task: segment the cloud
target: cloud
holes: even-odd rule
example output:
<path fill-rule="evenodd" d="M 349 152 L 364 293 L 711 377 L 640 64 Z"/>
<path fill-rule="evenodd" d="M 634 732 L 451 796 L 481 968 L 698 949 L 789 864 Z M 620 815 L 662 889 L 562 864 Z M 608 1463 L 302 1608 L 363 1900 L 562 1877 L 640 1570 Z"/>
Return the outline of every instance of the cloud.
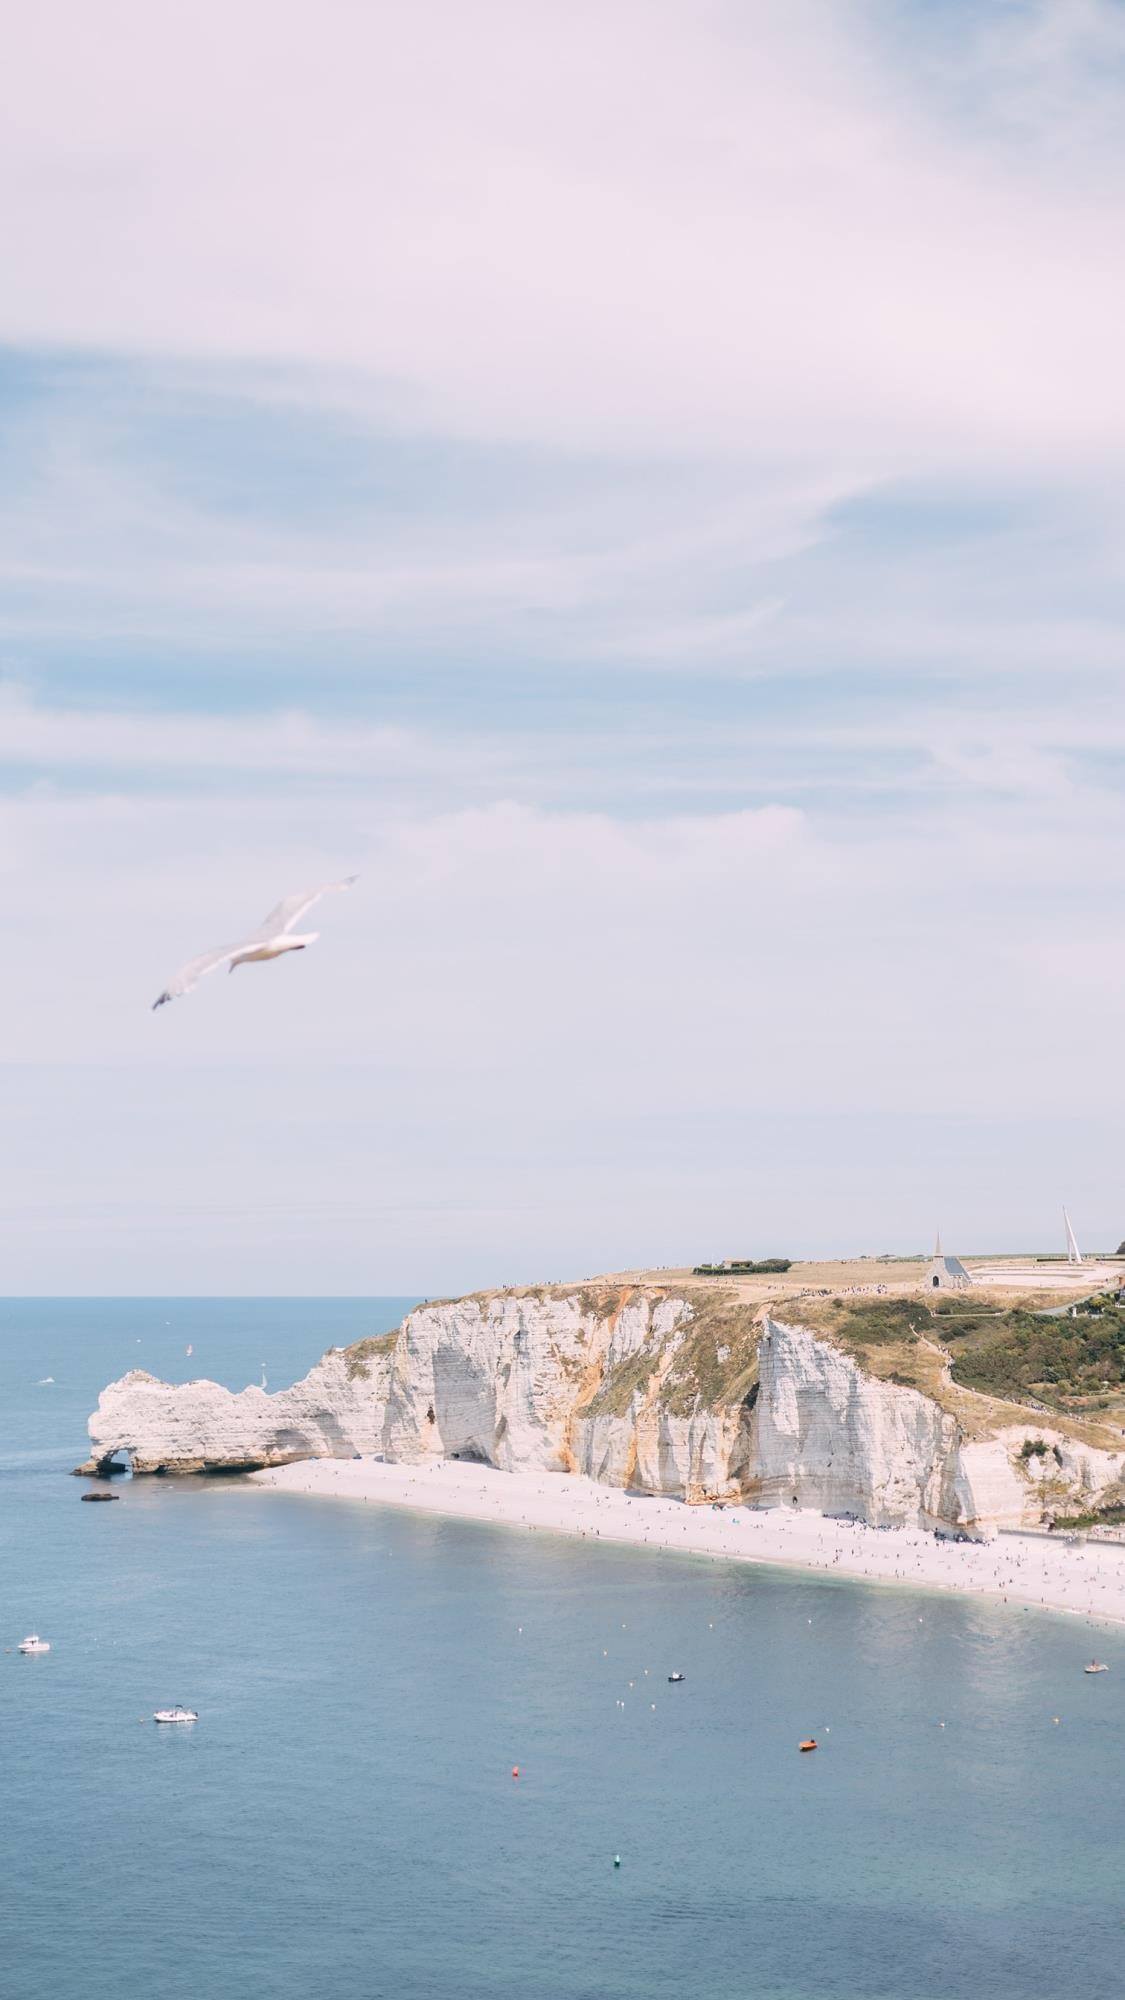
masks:
<path fill-rule="evenodd" d="M 1108 497 L 1073 485 L 881 483 L 858 494 L 829 471 L 679 460 L 650 466 L 343 429 L 321 409 L 282 404 L 264 416 L 222 370 L 186 382 L 177 368 L 82 365 L 42 360 L 27 382 L 10 363 L 20 420 L 9 426 L 6 487 L 0 498 L 0 644 L 17 679 L 96 656 L 99 672 L 140 679 L 151 701 L 171 658 L 222 656 L 230 698 L 252 704 L 286 666 L 304 703 L 328 682 L 366 685 L 415 679 L 421 708 L 428 673 L 471 678 L 486 709 L 507 700 L 512 679 L 551 681 L 554 697 L 584 672 L 691 674 L 778 683 L 789 677 L 882 676 L 897 695 L 910 679 L 969 683 L 974 676 L 1118 676 L 1123 666 L 1120 528 Z"/>
<path fill-rule="evenodd" d="M 9 1121 L 0 1193 L 9 1280 L 114 1284 L 448 1284 L 706 1249 L 847 1247 L 870 1213 L 877 1246 L 916 1242 L 957 1187 L 986 1244 L 1066 1186 L 1112 1187 L 1114 1121 L 1089 1118 L 1117 1058 L 1122 833 L 1120 411 L 1122 134 L 1111 115 L 1122 57 L 1118 11 L 1094 1 L 969 10 L 798 0 L 746 9 L 643 0 L 373 6 L 110 0 L 96 14 L 51 0 L 13 24 L 0 91 L 0 320 L 3 435 L 0 876 L 9 953 L 0 1011 Z M 360 868 L 307 958 L 213 982 L 157 1018 L 147 1002 L 179 961 L 260 915 L 287 887 Z"/>
<path fill-rule="evenodd" d="M 373 1289 L 547 1275 L 780 1232 L 786 1247 L 911 1244 L 940 1207 L 977 1220 L 983 1244 L 1052 1207 L 1066 1176 L 1106 1230 L 1112 1124 L 1072 1126 L 1076 1105 L 1094 1106 L 1116 1058 L 1121 951 L 1105 918 L 1124 890 L 1122 820 L 1026 797 L 858 833 L 782 807 L 619 822 L 605 812 L 547 812 L 511 803 L 411 811 L 356 790 L 313 792 L 294 782 L 261 798 L 230 789 L 205 804 L 161 790 L 131 797 L 34 794 L 0 800 L 0 880 L 9 957 L 0 1010 L 9 1142 L 0 1165 L 0 1233 L 9 1267 L 31 1284 L 49 1246 L 52 1284 L 149 1290 L 157 1283 Z M 179 960 L 255 918 L 287 887 L 356 866 L 361 881 L 324 916 L 318 948 L 294 963 L 213 978 L 177 1008 L 150 1014 L 150 997 Z"/>
<path fill-rule="evenodd" d="M 1116 388 L 1125 280 L 1113 254 L 1125 170 L 1119 128 L 1096 126 L 1093 155 L 1061 157 L 1053 142 L 1055 106 L 1098 100 L 1101 45 L 1114 34 L 1112 7 L 1061 8 L 1008 11 L 1003 47 L 966 38 L 957 76 L 973 117 L 879 28 L 879 9 L 817 0 L 779 0 L 752 13 L 627 0 L 561 10 L 544 0 L 422 1 L 410 10 L 255 1 L 220 15 L 216 2 L 151 10 L 136 0 L 109 0 L 96 18 L 66 0 L 47 0 L 14 23 L 3 82 L 0 253 L 10 273 L 2 322 L 10 338 L 199 357 L 307 363 L 369 384 L 372 401 L 409 423 L 568 448 L 739 453 L 792 461 L 846 461 L 849 478 L 924 464 L 1113 460 L 1125 441 Z"/>
<path fill-rule="evenodd" d="M 335 801 L 353 817 L 374 805 L 387 822 L 512 804 L 513 810 L 596 813 L 627 842 L 632 826 L 664 824 L 686 843 L 687 829 L 729 825 L 731 812 L 796 809 L 827 838 L 880 840 L 889 812 L 918 839 L 935 826 L 970 822 L 983 800 L 1018 801 L 1025 830 L 1064 813 L 1063 845 L 1082 828 L 1115 823 L 1125 754 L 1125 727 L 1114 687 L 1023 701 L 1018 708 L 982 699 L 935 704 L 925 695 L 857 716 L 853 697 L 816 715 L 788 709 L 733 723 L 702 715 L 634 730 L 625 752 L 612 714 L 580 730 L 513 729 L 501 716 L 446 728 L 334 720 L 302 708 L 231 713 L 52 705 L 16 684 L 0 682 L 0 798 L 35 800 L 43 814 L 66 814 L 78 798 L 161 815 L 161 800 L 174 800 L 185 820 L 247 798 L 268 824 L 277 800 Z"/>
<path fill-rule="evenodd" d="M 697 464 L 648 468 L 344 428 L 319 406 L 273 405 L 265 416 L 223 369 L 185 379 L 182 370 L 9 356 L 6 373 L 11 406 L 0 520 L 0 574 L 5 586 L 0 632 L 12 650 L 60 641 L 236 648 L 329 646 L 346 668 L 349 647 L 361 657 L 441 652 L 453 662 L 503 653 L 528 665 L 583 657 L 675 663 L 677 651 L 706 659 L 738 658 L 776 606 L 763 581 L 771 567 L 816 543 L 824 508 L 845 495 L 831 479 L 761 467 L 751 476 Z"/>

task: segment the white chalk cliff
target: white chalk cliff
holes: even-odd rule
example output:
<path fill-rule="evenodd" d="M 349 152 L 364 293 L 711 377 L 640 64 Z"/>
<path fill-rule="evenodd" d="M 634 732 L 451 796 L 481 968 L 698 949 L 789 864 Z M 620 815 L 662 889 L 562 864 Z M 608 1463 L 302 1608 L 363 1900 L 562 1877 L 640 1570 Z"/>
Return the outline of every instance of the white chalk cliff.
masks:
<path fill-rule="evenodd" d="M 922 1393 L 865 1375 L 852 1359 L 807 1330 L 769 1319 L 760 1346 L 760 1384 L 753 1453 L 755 1492 L 763 1499 L 782 1503 L 793 1498 L 827 1513 L 856 1513 L 875 1525 L 932 1524 L 959 1518 L 951 1503 L 959 1465 L 960 1432 L 955 1419 Z M 970 1512 L 975 1519 L 975 1503 L 966 1492 Z"/>
<path fill-rule="evenodd" d="M 384 1353 L 358 1357 L 355 1350 L 331 1350 L 303 1379 L 289 1389 L 271 1393 L 253 1385 L 236 1393 L 206 1379 L 172 1386 L 141 1370 L 133 1370 L 104 1390 L 88 1426 L 93 1448 L 87 1471 L 120 1455 L 129 1455 L 135 1473 L 240 1471 L 320 1456 L 343 1456 L 380 1451 L 389 1359 Z"/>
<path fill-rule="evenodd" d="M 134 1370 L 104 1390 L 89 1423 L 91 1472 L 126 1454 L 137 1472 L 235 1471 L 310 1457 L 380 1454 L 390 1461 L 421 1462 L 432 1457 L 473 1458 L 507 1469 L 579 1472 L 604 1483 L 701 1501 L 718 1498 L 853 1514 L 875 1524 L 983 1528 L 1029 1524 L 1118 1488 L 1122 1458 L 1035 1423 L 1040 1452 L 1026 1456 L 1027 1431 L 1018 1421 L 969 1437 L 955 1414 L 915 1388 L 876 1378 L 823 1334 L 767 1316 L 718 1293 L 675 1294 L 652 1286 L 490 1293 L 416 1309 L 395 1334 L 331 1351 L 294 1387 L 271 1394 L 253 1387 L 235 1393 L 206 1380 L 173 1386 Z"/>

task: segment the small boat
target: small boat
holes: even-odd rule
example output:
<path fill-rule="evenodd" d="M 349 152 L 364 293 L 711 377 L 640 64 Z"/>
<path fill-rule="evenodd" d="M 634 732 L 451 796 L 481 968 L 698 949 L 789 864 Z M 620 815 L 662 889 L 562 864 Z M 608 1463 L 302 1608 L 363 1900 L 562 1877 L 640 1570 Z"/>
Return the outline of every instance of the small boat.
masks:
<path fill-rule="evenodd" d="M 685 1679 L 684 1673 L 680 1671 L 674 1671 L 667 1676 L 669 1683 L 682 1683 Z"/>
<path fill-rule="evenodd" d="M 36 1634 L 30 1634 L 20 1644 L 18 1649 L 21 1654 L 44 1654 L 51 1650 L 50 1643 Z"/>
<path fill-rule="evenodd" d="M 153 1717 L 154 1722 L 172 1724 L 193 1723 L 198 1720 L 198 1713 L 181 1705 L 177 1704 L 172 1707 L 155 1711 Z"/>
<path fill-rule="evenodd" d="M 799 1750 L 803 1753 L 814 1751 L 818 1748 L 817 1740 L 810 1738 L 802 1741 L 799 1745 Z"/>
<path fill-rule="evenodd" d="M 1104 1673 L 1109 1670 L 1106 1664 L 1092 1660 L 1084 1669 L 1085 1674 L 1099 1674 Z"/>

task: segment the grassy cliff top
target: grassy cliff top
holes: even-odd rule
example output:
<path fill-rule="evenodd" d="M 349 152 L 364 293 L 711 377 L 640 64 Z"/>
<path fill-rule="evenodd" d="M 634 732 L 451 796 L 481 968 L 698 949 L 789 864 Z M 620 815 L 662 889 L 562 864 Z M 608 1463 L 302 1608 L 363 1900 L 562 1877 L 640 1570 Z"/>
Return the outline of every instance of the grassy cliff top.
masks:
<path fill-rule="evenodd" d="M 1059 1428 L 1102 1448 L 1120 1449 L 1125 1418 L 1125 1313 L 1115 1308 L 1071 1315 L 1044 1307 L 1042 1296 L 1008 1298 L 972 1292 L 930 1296 L 805 1299 L 793 1302 L 793 1319 L 828 1336 L 872 1375 L 914 1387 L 952 1411 L 971 1434 L 983 1434 L 999 1426 L 1047 1417 Z"/>
<path fill-rule="evenodd" d="M 681 1321 L 661 1341 L 649 1343 L 606 1372 L 582 1414 L 624 1416 L 638 1391 L 652 1392 L 659 1407 L 679 1416 L 751 1401 L 758 1382 L 758 1346 L 761 1330 L 757 1311 L 720 1291 L 697 1292 L 691 1297 L 692 1317 Z"/>
<path fill-rule="evenodd" d="M 381 1336 L 367 1337 L 353 1343 L 344 1349 L 346 1373 L 349 1380 L 370 1379 L 370 1362 L 391 1354 L 398 1338 L 399 1329 L 395 1329 Z"/>
<path fill-rule="evenodd" d="M 679 1269 L 615 1275 L 578 1282 L 495 1289 L 429 1305 L 475 1304 L 484 1309 L 502 1299 L 566 1300 L 593 1318 L 611 1320 L 631 1298 L 683 1298 L 693 1314 L 663 1341 L 651 1342 L 603 1376 L 585 1409 L 588 1414 L 624 1414 L 640 1390 L 676 1416 L 747 1402 L 757 1393 L 760 1323 L 764 1311 L 830 1338 L 873 1377 L 916 1389 L 956 1415 L 969 1436 L 987 1436 L 1004 1427 L 1045 1421 L 1085 1442 L 1120 1451 L 1125 1423 L 1125 1313 L 1105 1297 L 1071 1315 L 1076 1293 L 1037 1283 L 1032 1290 L 1002 1283 L 935 1295 L 920 1284 L 924 1265 L 861 1260 L 839 1265 L 797 1265 L 787 1274 L 701 1280 Z M 367 1373 L 370 1362 L 390 1352 L 398 1335 L 392 1333 L 347 1349 L 349 1374 Z"/>

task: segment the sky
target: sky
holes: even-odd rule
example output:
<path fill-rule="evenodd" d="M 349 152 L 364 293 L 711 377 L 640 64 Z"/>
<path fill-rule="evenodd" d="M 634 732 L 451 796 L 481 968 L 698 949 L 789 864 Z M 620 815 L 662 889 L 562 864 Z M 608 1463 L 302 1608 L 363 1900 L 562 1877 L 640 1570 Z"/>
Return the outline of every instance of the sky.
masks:
<path fill-rule="evenodd" d="M 0 867 L 6 949 L 0 995 L 0 1291 L 18 1293 L 436 1293 L 714 1257 L 918 1251 L 1061 1248 L 1064 1201 L 1085 1246 L 1112 1249 L 1125 1233 L 1119 1070 L 1125 868 L 1125 398 L 1125 10 L 1117 0 L 303 0 L 44 1 L 9 21 L 0 102 Z M 180 962 L 251 927 L 287 891 L 358 870 L 356 889 L 319 907 L 316 950 L 212 980 L 156 1015 L 150 1003 Z"/>

